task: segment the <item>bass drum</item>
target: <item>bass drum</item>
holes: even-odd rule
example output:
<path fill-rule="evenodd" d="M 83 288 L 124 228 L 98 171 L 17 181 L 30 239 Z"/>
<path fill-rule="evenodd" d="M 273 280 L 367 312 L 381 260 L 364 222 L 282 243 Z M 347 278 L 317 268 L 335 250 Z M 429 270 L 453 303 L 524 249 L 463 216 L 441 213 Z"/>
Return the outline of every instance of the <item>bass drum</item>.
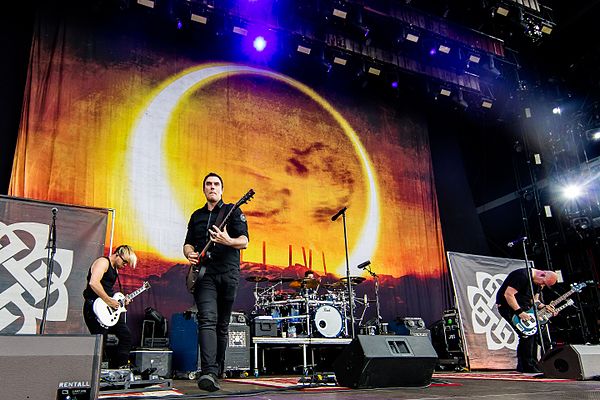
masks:
<path fill-rule="evenodd" d="M 323 305 L 316 309 L 314 316 L 314 322 L 315 328 L 324 338 L 334 338 L 340 336 L 343 326 L 343 319 L 339 310 L 332 306 L 327 305 Z"/>

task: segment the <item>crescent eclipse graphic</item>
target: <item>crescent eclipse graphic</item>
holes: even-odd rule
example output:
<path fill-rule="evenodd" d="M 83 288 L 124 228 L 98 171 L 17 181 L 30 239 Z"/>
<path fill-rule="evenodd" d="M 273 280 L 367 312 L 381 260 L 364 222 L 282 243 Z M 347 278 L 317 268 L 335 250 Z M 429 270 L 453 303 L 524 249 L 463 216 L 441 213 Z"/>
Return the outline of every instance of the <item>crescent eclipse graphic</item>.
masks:
<path fill-rule="evenodd" d="M 137 220 L 141 224 L 149 245 L 164 257 L 175 260 L 182 259 L 181 249 L 183 233 L 187 225 L 187 217 L 183 213 L 172 194 L 167 173 L 167 160 L 163 147 L 170 119 L 179 102 L 187 93 L 215 80 L 234 75 L 257 75 L 270 78 L 286 84 L 308 96 L 332 116 L 342 129 L 352 145 L 360 161 L 367 186 L 367 203 L 363 217 L 365 222 L 356 241 L 357 245 L 352 248 L 349 255 L 349 262 L 352 274 L 362 274 L 355 266 L 373 256 L 377 243 L 380 220 L 380 212 L 375 174 L 369 158 L 356 133 L 347 121 L 324 99 L 309 87 L 287 76 L 270 71 L 242 65 L 230 64 L 217 65 L 212 64 L 198 67 L 182 72 L 155 94 L 141 114 L 133 130 L 129 148 L 130 172 L 129 179 L 134 209 L 138 216 Z M 346 267 L 345 261 L 337 267 L 336 272 L 345 273 Z M 146 201 L 152 197 L 155 201 Z M 146 184 L 153 181 L 153 185 Z"/>

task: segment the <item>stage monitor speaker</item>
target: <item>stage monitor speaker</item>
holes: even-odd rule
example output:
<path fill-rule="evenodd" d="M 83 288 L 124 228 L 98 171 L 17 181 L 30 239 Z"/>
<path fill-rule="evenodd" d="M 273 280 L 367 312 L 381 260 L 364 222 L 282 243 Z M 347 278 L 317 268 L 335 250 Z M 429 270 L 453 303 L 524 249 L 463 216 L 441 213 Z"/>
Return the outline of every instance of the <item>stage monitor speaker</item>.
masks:
<path fill-rule="evenodd" d="M 337 380 L 340 385 L 353 388 L 370 388 L 385 387 L 426 386 L 430 384 L 432 376 L 438 357 L 428 337 L 416 336 L 381 335 L 358 335 L 342 352 L 333 365 Z"/>
<path fill-rule="evenodd" d="M 98 397 L 101 356 L 102 352 L 102 335 L 0 335 L 0 386 L 2 390 L 1 399 L 61 399 L 65 398 L 94 399 Z"/>
<path fill-rule="evenodd" d="M 541 359 L 541 366 L 545 377 L 552 378 L 586 380 L 600 377 L 600 345 L 566 345 L 564 346 L 548 350 Z"/>

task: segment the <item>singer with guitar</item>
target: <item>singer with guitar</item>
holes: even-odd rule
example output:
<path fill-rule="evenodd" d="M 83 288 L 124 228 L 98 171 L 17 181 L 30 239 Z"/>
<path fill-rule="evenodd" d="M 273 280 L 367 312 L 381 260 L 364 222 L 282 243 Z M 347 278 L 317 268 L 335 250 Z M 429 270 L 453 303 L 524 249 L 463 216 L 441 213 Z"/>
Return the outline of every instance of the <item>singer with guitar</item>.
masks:
<path fill-rule="evenodd" d="M 519 336 L 519 341 L 517 349 L 517 356 L 518 360 L 517 371 L 521 372 L 532 373 L 541 372 L 537 366 L 537 340 L 536 335 L 526 335 L 514 327 L 512 319 L 516 315 L 522 321 L 535 320 L 533 316 L 526 311 L 535 305 L 538 310 L 546 309 L 549 313 L 555 313 L 554 306 L 543 304 L 540 300 L 540 296 L 541 290 L 545 287 L 549 287 L 555 284 L 557 280 L 557 274 L 552 271 L 545 271 L 531 268 L 531 282 L 533 286 L 534 293 L 531 293 L 531 287 L 527 268 L 522 268 L 513 271 L 509 274 L 497 292 L 496 302 L 500 315 L 509 322 Z"/>
<path fill-rule="evenodd" d="M 213 392 L 220 389 L 218 378 L 222 375 L 226 349 L 228 342 L 228 330 L 233 304 L 236 297 L 240 275 L 240 250 L 247 247 L 249 239 L 246 217 L 237 206 L 242 200 L 235 205 L 222 202 L 223 181 L 219 175 L 211 172 L 203 179 L 203 192 L 206 198 L 206 204 L 191 215 L 188 225 L 183 252 L 192 267 L 198 269 L 197 280 L 188 281 L 188 289 L 193 293 L 198 311 L 199 338 L 201 357 L 200 374 L 197 384 L 200 389 Z M 243 199 L 254 195 L 251 190 Z M 226 219 L 226 224 L 219 228 Z"/>
<path fill-rule="evenodd" d="M 124 313 L 120 315 L 118 322 L 114 325 L 109 327 L 102 325 L 94 311 L 94 301 L 100 297 L 108 306 L 116 310 L 120 307 L 119 302 L 113 298 L 115 292 L 113 287 L 118 280 L 119 270 L 127 266 L 135 267 L 137 263 L 137 256 L 129 245 L 122 245 L 117 247 L 110 256 L 97 258 L 92 264 L 87 275 L 87 286 L 83 293 L 84 298 L 83 317 L 91 334 L 104 334 L 104 343 L 108 333 L 115 334 L 119 340 L 116 352 L 116 360 L 109 360 L 109 368 L 127 367 L 132 343 L 132 337 L 129 329 L 125 322 Z M 121 285 L 119 281 L 119 290 Z M 128 299 L 125 305 L 129 303 Z"/>

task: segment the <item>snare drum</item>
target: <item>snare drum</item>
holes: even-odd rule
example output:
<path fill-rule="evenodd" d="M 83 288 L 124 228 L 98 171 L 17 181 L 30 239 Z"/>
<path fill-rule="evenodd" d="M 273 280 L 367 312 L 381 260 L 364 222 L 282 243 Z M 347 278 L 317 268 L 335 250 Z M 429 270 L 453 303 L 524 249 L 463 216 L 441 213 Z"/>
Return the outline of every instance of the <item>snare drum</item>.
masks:
<path fill-rule="evenodd" d="M 343 326 L 343 319 L 339 310 L 333 306 L 327 305 L 322 305 L 315 311 L 313 320 L 315 328 L 319 334 L 326 338 L 335 338 L 341 334 Z"/>

